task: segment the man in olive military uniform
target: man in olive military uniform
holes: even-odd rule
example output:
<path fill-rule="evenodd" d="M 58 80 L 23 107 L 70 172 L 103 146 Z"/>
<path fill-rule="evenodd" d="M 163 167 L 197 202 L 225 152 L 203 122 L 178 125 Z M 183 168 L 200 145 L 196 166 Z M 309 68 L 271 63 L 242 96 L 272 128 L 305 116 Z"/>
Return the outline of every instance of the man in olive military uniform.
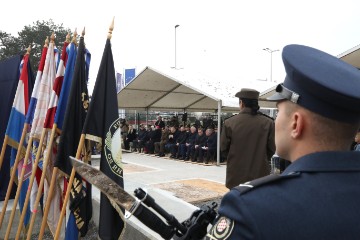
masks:
<path fill-rule="evenodd" d="M 270 171 L 270 161 L 275 151 L 274 134 L 274 120 L 258 112 L 259 107 L 258 102 L 259 92 L 252 89 L 242 89 L 235 96 L 239 98 L 240 109 L 240 113 L 232 117 L 225 120 L 221 135 L 220 147 L 222 152 L 227 156 L 226 187 L 230 189 L 242 183 L 264 176 L 269 175 Z"/>
<path fill-rule="evenodd" d="M 248 182 L 234 188 L 223 197 L 219 210 L 219 216 L 209 233 L 207 239 L 324 239 L 360 239 L 360 233 L 360 152 L 350 150 L 350 146 L 360 125 L 360 71 L 354 67 L 333 56 L 313 48 L 299 45 L 288 45 L 283 49 L 282 56 L 286 72 L 285 82 L 277 86 L 275 95 L 271 96 L 268 100 L 277 101 L 278 113 L 275 125 L 275 132 L 276 151 L 279 156 L 292 162 L 281 175 L 272 175 Z"/>

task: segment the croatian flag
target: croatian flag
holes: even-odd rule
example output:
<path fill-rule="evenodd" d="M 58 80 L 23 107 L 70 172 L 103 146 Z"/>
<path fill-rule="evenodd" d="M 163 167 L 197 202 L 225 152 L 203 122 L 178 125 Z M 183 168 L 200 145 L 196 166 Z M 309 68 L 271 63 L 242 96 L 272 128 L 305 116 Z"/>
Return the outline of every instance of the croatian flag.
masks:
<path fill-rule="evenodd" d="M 17 149 L 21 151 L 23 147 L 18 145 L 20 141 L 25 122 L 26 115 L 28 111 L 29 107 L 29 100 L 31 93 L 33 81 L 31 69 L 29 59 L 29 54 L 26 54 L 23 60 L 21 72 L 19 81 L 10 115 L 8 122 L 6 133 L 9 138 L 9 145 L 12 147 L 11 152 L 10 166 L 13 168 L 15 160 L 17 153 Z M 19 201 L 20 211 L 22 211 L 28 187 L 29 181 L 28 179 L 23 182 L 22 187 L 20 192 Z M 30 216 L 30 211 L 27 211 L 24 222 L 25 226 L 28 224 Z"/>
<path fill-rule="evenodd" d="M 18 146 L 22 134 L 22 130 L 25 122 L 25 117 L 27 112 L 29 108 L 29 99 L 31 91 L 31 86 L 29 86 L 29 82 L 30 78 L 28 71 L 31 71 L 28 66 L 29 62 L 29 56 L 30 55 L 26 54 L 23 60 L 21 73 L 16 92 L 8 123 L 6 131 L 6 135 L 8 135 L 9 139 L 9 145 L 14 148 L 18 150 Z"/>

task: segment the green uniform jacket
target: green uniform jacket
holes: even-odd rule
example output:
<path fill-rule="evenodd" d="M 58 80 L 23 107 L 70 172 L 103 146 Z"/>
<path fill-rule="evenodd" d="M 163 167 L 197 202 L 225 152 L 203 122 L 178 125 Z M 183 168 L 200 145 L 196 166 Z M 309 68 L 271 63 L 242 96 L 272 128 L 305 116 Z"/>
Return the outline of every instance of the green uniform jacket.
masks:
<path fill-rule="evenodd" d="M 227 153 L 226 187 L 230 189 L 240 184 L 270 174 L 270 162 L 271 158 L 275 152 L 275 142 L 274 138 L 275 134 L 274 126 L 274 122 L 271 118 L 261 114 L 251 115 L 251 110 L 248 108 L 244 108 L 240 113 L 226 120 L 225 121 L 221 134 L 221 151 Z"/>

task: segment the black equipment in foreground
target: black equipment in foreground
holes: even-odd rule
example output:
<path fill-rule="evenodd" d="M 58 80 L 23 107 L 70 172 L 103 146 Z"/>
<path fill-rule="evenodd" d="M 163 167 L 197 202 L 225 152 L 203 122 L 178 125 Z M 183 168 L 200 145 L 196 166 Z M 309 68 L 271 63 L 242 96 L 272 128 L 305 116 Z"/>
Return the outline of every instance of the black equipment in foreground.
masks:
<path fill-rule="evenodd" d="M 99 170 L 88 164 L 71 157 L 70 158 L 73 166 L 78 173 L 89 182 L 95 186 L 111 200 L 112 200 L 129 212 L 124 217 L 129 218 L 132 214 L 139 219 L 144 224 L 151 229 L 159 234 L 163 239 L 190 240 L 202 239 L 206 235 L 208 225 L 213 223 L 217 214 L 215 209 L 218 205 L 214 202 L 210 205 L 205 205 L 193 212 L 190 218 L 181 223 L 172 215 L 166 212 L 162 207 L 158 205 L 152 197 L 146 193 L 143 189 L 139 188 L 134 191 L 136 198 L 131 195 L 124 190 L 112 180 Z M 166 220 L 167 224 L 156 214 L 146 207 L 147 206 L 153 209 Z"/>

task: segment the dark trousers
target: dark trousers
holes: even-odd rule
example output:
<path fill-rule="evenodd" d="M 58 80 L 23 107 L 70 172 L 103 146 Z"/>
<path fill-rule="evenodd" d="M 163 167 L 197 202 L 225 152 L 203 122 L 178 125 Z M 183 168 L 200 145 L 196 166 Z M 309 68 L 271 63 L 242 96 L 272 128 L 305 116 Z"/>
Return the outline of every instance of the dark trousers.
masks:
<path fill-rule="evenodd" d="M 154 152 L 154 142 L 151 140 L 150 140 L 146 142 L 147 153 L 149 153 L 153 154 Z"/>
<path fill-rule="evenodd" d="M 133 142 L 133 146 L 135 151 L 138 150 L 140 151 L 142 149 L 140 148 L 144 148 L 144 142 L 142 140 L 138 141 L 139 140 L 134 140 Z"/>
<path fill-rule="evenodd" d="M 189 144 L 189 146 L 185 146 L 186 148 L 186 158 L 191 158 L 189 157 L 193 158 L 194 152 L 195 148 L 194 150 L 194 146 L 193 144 Z"/>
<path fill-rule="evenodd" d="M 170 143 L 169 143 L 165 145 L 165 150 L 169 151 L 172 155 L 174 153 L 172 152 L 174 148 L 175 146 L 176 148 L 176 144 Z"/>
<path fill-rule="evenodd" d="M 186 151 L 187 149 L 186 144 L 180 144 L 178 148 L 177 156 L 182 158 L 186 158 Z"/>
<path fill-rule="evenodd" d="M 202 149 L 201 150 L 201 146 L 199 146 L 196 148 L 194 147 L 193 161 L 197 161 L 199 157 L 200 162 L 201 161 L 203 160 L 203 156 L 201 155 L 200 157 L 200 153 Z"/>
<path fill-rule="evenodd" d="M 209 148 L 206 150 L 201 148 L 199 151 L 199 161 L 203 161 L 204 157 L 205 158 L 205 162 L 208 162 L 214 159 L 216 152 L 216 147 L 215 149 L 211 148 Z"/>

